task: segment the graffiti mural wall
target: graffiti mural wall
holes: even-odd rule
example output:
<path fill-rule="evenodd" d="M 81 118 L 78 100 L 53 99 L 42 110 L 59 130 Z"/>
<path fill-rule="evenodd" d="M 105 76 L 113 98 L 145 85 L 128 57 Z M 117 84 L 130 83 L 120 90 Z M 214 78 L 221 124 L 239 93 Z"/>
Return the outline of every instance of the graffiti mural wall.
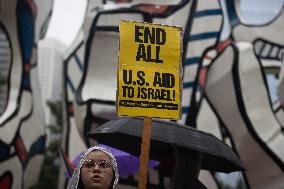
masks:
<path fill-rule="evenodd" d="M 23 0 L 14 0 L 10 1 L 2 0 L 0 2 L 1 8 L 0 12 L 1 36 L 0 46 L 1 50 L 1 76 L 4 80 L 1 84 L 1 103 L 0 126 L 0 188 L 9 189 L 29 188 L 37 182 L 40 173 L 43 160 L 43 155 L 45 147 L 45 133 L 42 118 L 42 108 L 40 104 L 39 86 L 37 82 L 37 64 L 36 55 L 37 51 L 36 42 L 40 37 L 39 32 L 47 22 L 45 16 L 38 19 L 37 15 L 41 13 L 42 9 L 46 12 L 50 12 L 52 5 L 52 1 L 45 2 L 41 1 Z M 42 36 L 45 31 L 42 30 Z"/>
<path fill-rule="evenodd" d="M 67 51 L 62 62 L 63 72 L 64 116 L 63 134 L 61 148 L 71 162 L 86 148 L 97 143 L 87 136 L 88 132 L 106 122 L 117 117 L 115 111 L 119 34 L 119 19 L 178 26 L 183 29 L 183 53 L 182 57 L 183 73 L 182 118 L 179 122 L 212 133 L 232 147 L 239 156 L 247 171 L 240 173 L 245 188 L 258 189 L 277 189 L 284 186 L 284 138 L 283 85 L 284 9 L 284 0 L 174 0 L 155 1 L 145 0 L 88 0 L 86 11 L 81 29 Z M 37 182 L 43 160 L 46 139 L 37 71 L 37 42 L 45 36 L 51 14 L 53 1 L 39 0 L 0 0 L 0 152 L 0 189 L 29 188 Z M 202 171 L 200 178 L 209 189 L 220 188 L 216 180 L 216 173 Z M 167 179 L 161 177 L 157 170 L 151 170 L 149 182 L 152 187 L 166 188 Z M 133 175 L 122 179 L 119 188 L 127 186 L 135 188 L 138 179 Z M 67 180 L 62 165 L 60 184 L 60 188 L 64 188 Z"/>

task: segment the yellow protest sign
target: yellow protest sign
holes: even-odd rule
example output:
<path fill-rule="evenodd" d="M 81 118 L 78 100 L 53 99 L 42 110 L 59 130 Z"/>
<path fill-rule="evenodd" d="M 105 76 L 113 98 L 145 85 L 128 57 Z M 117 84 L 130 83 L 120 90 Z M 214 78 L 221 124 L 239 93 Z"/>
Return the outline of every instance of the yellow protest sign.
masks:
<path fill-rule="evenodd" d="M 181 57 L 181 52 L 182 42 L 181 44 L 182 33 L 181 28 L 161 25 L 124 21 L 120 21 L 120 36 L 118 78 L 117 103 L 117 112 L 119 116 L 130 116 L 153 117 L 173 119 L 180 119 L 181 111 L 181 82 L 182 78 Z"/>

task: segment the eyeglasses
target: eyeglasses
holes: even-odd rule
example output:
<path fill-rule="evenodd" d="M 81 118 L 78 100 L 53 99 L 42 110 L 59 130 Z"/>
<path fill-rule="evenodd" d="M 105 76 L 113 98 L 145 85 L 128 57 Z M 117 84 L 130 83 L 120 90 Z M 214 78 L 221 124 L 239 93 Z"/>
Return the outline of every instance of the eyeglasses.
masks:
<path fill-rule="evenodd" d="M 99 169 L 104 170 L 108 169 L 110 166 L 110 162 L 106 160 L 101 160 L 97 162 L 94 160 L 86 159 L 83 164 L 82 166 L 88 169 L 89 170 L 90 170 L 96 167 L 97 164 L 99 168 Z"/>

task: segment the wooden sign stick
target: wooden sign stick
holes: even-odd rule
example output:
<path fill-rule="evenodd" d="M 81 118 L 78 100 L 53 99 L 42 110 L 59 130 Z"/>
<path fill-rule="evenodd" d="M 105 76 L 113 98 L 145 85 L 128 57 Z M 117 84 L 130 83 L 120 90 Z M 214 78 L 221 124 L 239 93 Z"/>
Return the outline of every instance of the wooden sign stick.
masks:
<path fill-rule="evenodd" d="M 148 164 L 149 159 L 150 143 L 152 127 L 152 118 L 150 117 L 144 117 L 144 125 L 142 139 L 141 147 L 140 162 L 139 178 L 138 189 L 146 189 L 147 182 Z"/>

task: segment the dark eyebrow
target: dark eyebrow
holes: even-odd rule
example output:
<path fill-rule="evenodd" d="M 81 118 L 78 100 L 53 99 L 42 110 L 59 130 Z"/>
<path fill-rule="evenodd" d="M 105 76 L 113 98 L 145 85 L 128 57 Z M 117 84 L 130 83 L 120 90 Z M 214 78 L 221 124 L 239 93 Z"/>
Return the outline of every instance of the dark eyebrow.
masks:
<path fill-rule="evenodd" d="M 103 161 L 112 162 L 110 160 L 102 159 L 97 160 L 93 159 L 85 158 L 85 160 L 98 161 Z"/>

